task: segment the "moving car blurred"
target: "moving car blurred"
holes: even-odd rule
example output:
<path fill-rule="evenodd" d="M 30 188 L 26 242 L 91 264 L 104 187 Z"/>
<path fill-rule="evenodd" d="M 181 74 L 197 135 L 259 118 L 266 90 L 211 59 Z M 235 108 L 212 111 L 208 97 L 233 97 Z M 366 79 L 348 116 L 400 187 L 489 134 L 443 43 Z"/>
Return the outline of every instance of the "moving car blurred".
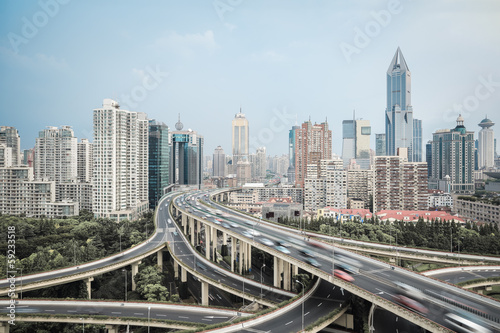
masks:
<path fill-rule="evenodd" d="M 354 281 L 354 278 L 350 275 L 344 271 L 343 271 L 339 269 L 335 269 L 334 272 L 334 276 L 339 278 L 345 281 L 350 282 Z"/>
<path fill-rule="evenodd" d="M 306 262 L 311 265 L 315 267 L 321 267 L 321 264 L 315 259 L 311 257 L 309 257 L 305 259 Z"/>
<path fill-rule="evenodd" d="M 412 298 L 402 295 L 395 295 L 394 298 L 395 301 L 404 306 L 421 314 L 425 316 L 428 312 L 428 309 L 423 305 L 419 302 Z"/>

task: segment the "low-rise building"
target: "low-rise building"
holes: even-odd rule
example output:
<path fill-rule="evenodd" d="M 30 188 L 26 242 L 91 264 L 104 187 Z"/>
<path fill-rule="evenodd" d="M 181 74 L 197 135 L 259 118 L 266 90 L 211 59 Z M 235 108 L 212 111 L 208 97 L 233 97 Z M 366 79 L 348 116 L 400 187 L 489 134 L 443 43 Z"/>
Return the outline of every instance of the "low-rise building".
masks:
<path fill-rule="evenodd" d="M 460 216 L 452 215 L 445 211 L 419 211 L 397 210 L 382 210 L 376 213 L 376 215 L 381 221 L 391 221 L 418 222 L 421 217 L 424 222 L 429 222 L 433 220 L 438 221 L 454 221 L 458 223 L 465 223 L 465 219 Z"/>
<path fill-rule="evenodd" d="M 474 197 L 459 196 L 454 198 L 454 210 L 459 214 L 469 219 L 477 222 L 492 223 L 496 223 L 500 228 L 500 206 L 498 203 L 491 201 L 492 202 L 483 201 Z"/>
<path fill-rule="evenodd" d="M 341 209 L 330 207 L 325 207 L 318 210 L 318 218 L 321 217 L 328 218 L 332 217 L 343 222 L 356 219 L 362 221 L 372 218 L 372 213 L 367 209 Z"/>
<path fill-rule="evenodd" d="M 297 218 L 302 217 L 302 204 L 293 202 L 289 196 L 288 198 L 272 198 L 266 202 L 262 204 L 262 217 L 268 220 L 276 222 L 280 222 L 283 217 L 293 218 Z"/>

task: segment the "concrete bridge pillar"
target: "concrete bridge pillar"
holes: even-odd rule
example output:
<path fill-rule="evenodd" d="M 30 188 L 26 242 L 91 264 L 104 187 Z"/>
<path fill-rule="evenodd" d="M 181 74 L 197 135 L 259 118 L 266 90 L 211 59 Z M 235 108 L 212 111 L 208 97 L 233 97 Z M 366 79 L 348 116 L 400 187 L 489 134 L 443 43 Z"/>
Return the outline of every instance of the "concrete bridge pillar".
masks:
<path fill-rule="evenodd" d="M 273 270 L 274 274 L 273 283 L 274 281 L 274 287 L 279 288 L 281 288 L 281 273 L 283 273 L 283 260 L 279 258 L 275 257 L 274 258 L 274 266 Z"/>
<path fill-rule="evenodd" d="M 201 221 L 199 220 L 197 220 L 197 231 L 196 244 L 195 244 L 196 246 L 199 242 L 199 236 L 201 229 Z"/>
<path fill-rule="evenodd" d="M 291 289 L 291 270 L 290 263 L 286 261 L 283 261 L 283 288 L 288 291 L 292 290 Z"/>
<path fill-rule="evenodd" d="M 209 284 L 206 282 L 201 282 L 201 291 L 202 305 L 209 305 Z"/>
<path fill-rule="evenodd" d="M 136 289 L 135 277 L 138 272 L 139 268 L 139 263 L 140 265 L 141 261 L 137 261 L 139 262 L 132 263 L 131 266 L 132 285 L 132 290 L 135 291 Z"/>
<path fill-rule="evenodd" d="M 222 234 L 222 245 L 227 245 L 227 233 L 223 231 Z"/>
<path fill-rule="evenodd" d="M 239 258 L 238 262 L 239 274 L 243 274 L 243 267 L 244 255 L 245 242 L 241 240 L 239 240 Z"/>
<path fill-rule="evenodd" d="M 185 226 L 186 224 L 187 218 L 188 218 L 186 214 L 181 212 L 181 226 Z"/>
<path fill-rule="evenodd" d="M 246 257 L 246 264 L 247 270 L 249 270 L 251 271 L 252 264 L 252 260 L 251 251 L 252 247 L 250 243 L 247 243 L 246 254 L 245 259 Z"/>
<path fill-rule="evenodd" d="M 10 331 L 10 324 L 7 322 L 0 322 L 0 333 L 9 333 Z"/>
<path fill-rule="evenodd" d="M 119 333 L 119 325 L 107 324 L 105 325 L 105 329 L 106 329 L 108 333 Z"/>
<path fill-rule="evenodd" d="M 191 243 L 194 247 L 195 243 L 195 231 L 194 227 L 195 223 L 195 219 L 190 219 L 190 225 L 189 230 L 190 228 L 190 233 L 191 237 L 190 238 Z"/>
<path fill-rule="evenodd" d="M 233 272 L 235 271 L 234 262 L 235 264 L 236 254 L 237 239 L 234 237 L 232 237 L 231 240 L 231 247 L 230 251 L 231 255 L 231 271 Z"/>
<path fill-rule="evenodd" d="M 88 297 L 88 299 L 91 299 L 91 293 L 92 291 L 91 286 L 91 282 L 95 279 L 92 277 L 90 277 L 85 280 L 86 281 L 86 285 Z"/>
<path fill-rule="evenodd" d="M 174 278 L 178 278 L 179 276 L 179 265 L 174 259 L 173 263 L 174 271 Z"/>
<path fill-rule="evenodd" d="M 211 229 L 211 237 L 213 256 L 213 261 L 216 262 L 217 262 L 217 257 L 216 255 L 218 243 L 217 233 L 217 229 L 213 227 Z"/>
<path fill-rule="evenodd" d="M 181 271 L 181 282 L 187 282 L 187 271 L 184 267 L 180 267 Z"/>
<path fill-rule="evenodd" d="M 210 231 L 211 227 L 207 224 L 205 224 L 205 254 L 207 259 L 210 260 L 210 246 L 211 238 L 210 240 L 211 233 Z"/>
<path fill-rule="evenodd" d="M 163 270 L 163 252 L 161 248 L 157 253 L 157 265 L 160 272 L 164 271 Z"/>

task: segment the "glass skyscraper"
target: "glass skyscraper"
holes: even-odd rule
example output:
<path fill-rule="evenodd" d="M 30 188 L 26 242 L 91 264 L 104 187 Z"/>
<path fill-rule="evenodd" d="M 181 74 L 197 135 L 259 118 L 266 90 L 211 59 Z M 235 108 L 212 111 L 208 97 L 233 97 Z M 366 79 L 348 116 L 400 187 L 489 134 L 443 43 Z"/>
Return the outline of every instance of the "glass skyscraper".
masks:
<path fill-rule="evenodd" d="M 155 120 L 149 120 L 149 178 L 148 176 L 149 184 L 149 194 L 148 196 L 150 208 L 154 208 L 161 197 L 163 193 L 163 189 L 169 185 L 170 148 L 168 142 L 168 127 L 163 122 L 159 122 Z"/>
<path fill-rule="evenodd" d="M 412 160 L 414 162 L 421 162 L 422 160 L 422 120 L 417 119 L 413 119 L 413 144 L 412 151 L 413 155 Z"/>
<path fill-rule="evenodd" d="M 343 139 L 342 144 L 342 159 L 345 168 L 350 162 L 350 160 L 356 158 L 356 150 L 355 137 L 356 131 L 355 120 L 343 120 L 342 125 L 342 135 Z"/>
<path fill-rule="evenodd" d="M 413 112 L 411 104 L 411 74 L 399 46 L 391 62 L 387 72 L 387 94 L 386 119 L 386 154 L 390 156 L 397 155 L 397 148 L 408 148 L 408 158 L 412 160 L 413 156 L 412 145 L 413 147 Z"/>

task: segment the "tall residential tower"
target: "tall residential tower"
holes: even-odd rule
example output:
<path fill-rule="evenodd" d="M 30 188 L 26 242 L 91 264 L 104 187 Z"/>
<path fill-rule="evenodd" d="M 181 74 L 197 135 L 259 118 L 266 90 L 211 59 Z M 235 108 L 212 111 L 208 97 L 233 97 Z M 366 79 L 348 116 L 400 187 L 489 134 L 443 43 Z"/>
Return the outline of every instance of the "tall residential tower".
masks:
<path fill-rule="evenodd" d="M 495 153 L 494 146 L 495 146 L 494 133 L 493 129 L 491 128 L 495 123 L 486 117 L 478 125 L 482 128 L 479 132 L 478 137 L 478 169 L 485 169 L 494 167 L 494 158 Z"/>

